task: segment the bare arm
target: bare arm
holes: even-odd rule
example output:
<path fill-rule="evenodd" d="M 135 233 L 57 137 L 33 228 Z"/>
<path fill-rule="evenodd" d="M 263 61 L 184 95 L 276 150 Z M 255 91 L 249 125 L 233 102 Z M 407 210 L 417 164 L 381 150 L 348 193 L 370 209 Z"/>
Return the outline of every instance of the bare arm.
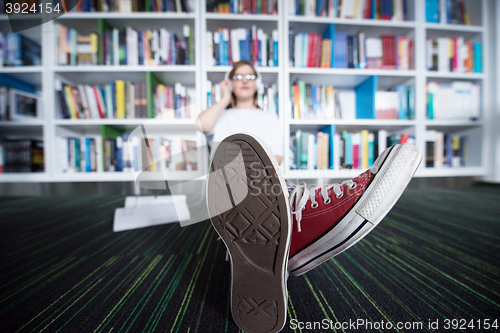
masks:
<path fill-rule="evenodd" d="M 219 117 L 222 112 L 227 106 L 231 101 L 231 93 L 229 89 L 229 86 L 231 83 L 229 79 L 220 82 L 221 92 L 221 100 L 214 104 L 204 111 L 199 114 L 196 120 L 196 129 L 204 133 L 210 133 L 213 129 Z"/>
<path fill-rule="evenodd" d="M 275 157 L 279 165 L 281 165 L 282 160 L 282 156 L 277 155 L 273 156 Z"/>

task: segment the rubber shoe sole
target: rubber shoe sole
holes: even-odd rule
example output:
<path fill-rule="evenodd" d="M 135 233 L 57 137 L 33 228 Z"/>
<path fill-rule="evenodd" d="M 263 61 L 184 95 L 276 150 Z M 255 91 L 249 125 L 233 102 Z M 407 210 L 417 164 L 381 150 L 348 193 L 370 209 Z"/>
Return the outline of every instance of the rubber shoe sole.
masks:
<path fill-rule="evenodd" d="M 286 279 L 291 233 L 291 221 L 287 190 L 280 169 L 270 151 L 257 137 L 245 134 L 235 134 L 222 141 L 216 149 L 211 163 L 207 189 L 207 204 L 212 224 L 229 251 L 231 266 L 231 308 L 233 319 L 240 328 L 246 332 L 278 332 L 285 326 L 287 310 L 287 296 Z"/>
<path fill-rule="evenodd" d="M 398 144 L 384 151 L 373 166 L 377 169 L 374 178 L 361 197 L 345 216 L 342 220 L 337 223 L 331 230 L 305 249 L 295 254 L 289 261 L 289 267 L 291 274 L 297 276 L 305 273 L 354 245 L 376 227 L 392 208 L 404 191 L 417 169 L 421 161 L 421 154 L 415 146 L 408 144 Z"/>

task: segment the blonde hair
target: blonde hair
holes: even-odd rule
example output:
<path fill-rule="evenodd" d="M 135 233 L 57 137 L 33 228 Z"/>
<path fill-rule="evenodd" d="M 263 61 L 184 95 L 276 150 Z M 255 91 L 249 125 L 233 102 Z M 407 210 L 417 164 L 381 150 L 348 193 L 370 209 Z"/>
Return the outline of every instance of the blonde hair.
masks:
<path fill-rule="evenodd" d="M 247 65 L 251 67 L 255 75 L 258 76 L 258 74 L 253 65 L 250 61 L 242 60 L 232 65 L 234 66 L 233 67 L 229 74 L 229 77 L 232 81 L 232 78 L 237 69 L 242 66 Z M 231 101 L 229 105 L 225 108 L 233 108 L 236 104 L 236 97 L 234 93 L 235 92 L 231 92 Z M 258 95 L 257 87 L 254 95 L 254 99 L 253 103 L 256 108 L 260 108 L 258 104 L 257 105 Z"/>

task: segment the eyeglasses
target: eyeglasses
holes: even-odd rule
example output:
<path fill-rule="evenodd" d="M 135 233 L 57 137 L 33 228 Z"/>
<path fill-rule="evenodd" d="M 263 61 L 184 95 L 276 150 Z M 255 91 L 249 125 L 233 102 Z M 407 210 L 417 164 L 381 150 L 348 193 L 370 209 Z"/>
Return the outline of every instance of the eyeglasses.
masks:
<path fill-rule="evenodd" d="M 232 81 L 233 80 L 241 81 L 244 78 L 248 80 L 255 80 L 257 77 L 257 75 L 251 74 L 241 75 L 243 74 L 237 74 L 239 75 L 235 75 L 232 77 Z"/>

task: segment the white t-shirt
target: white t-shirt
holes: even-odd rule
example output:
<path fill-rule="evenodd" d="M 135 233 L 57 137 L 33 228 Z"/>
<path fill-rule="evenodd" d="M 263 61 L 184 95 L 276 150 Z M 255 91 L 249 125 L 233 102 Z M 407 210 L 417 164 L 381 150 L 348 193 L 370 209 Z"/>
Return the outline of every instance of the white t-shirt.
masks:
<path fill-rule="evenodd" d="M 215 151 L 216 145 L 228 136 L 233 134 L 242 133 L 246 133 L 254 135 L 266 143 L 274 155 L 283 156 L 283 138 L 281 132 L 281 127 L 276 113 L 272 112 L 265 112 L 260 109 L 225 109 L 220 115 L 211 133 L 207 133 L 207 140 L 210 145 L 212 152 Z"/>

